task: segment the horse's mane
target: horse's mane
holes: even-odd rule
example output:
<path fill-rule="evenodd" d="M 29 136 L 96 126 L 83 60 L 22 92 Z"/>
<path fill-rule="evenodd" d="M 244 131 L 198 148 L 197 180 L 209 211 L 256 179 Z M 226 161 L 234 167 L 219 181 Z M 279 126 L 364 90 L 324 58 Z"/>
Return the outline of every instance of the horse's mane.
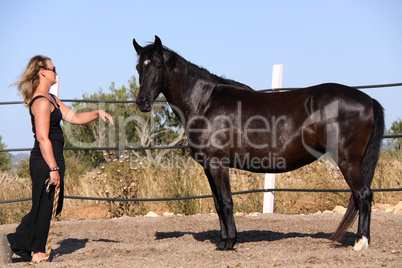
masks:
<path fill-rule="evenodd" d="M 231 85 L 247 89 L 248 90 L 253 90 L 249 86 L 233 80 L 224 78 L 220 76 L 213 74 L 206 69 L 200 66 L 194 64 L 188 61 L 175 52 L 166 47 L 163 47 L 165 53 L 167 51 L 168 59 L 166 63 L 168 67 L 172 69 L 177 68 L 181 65 L 185 66 L 188 75 L 193 76 L 195 79 L 201 77 L 216 83 L 216 84 Z"/>

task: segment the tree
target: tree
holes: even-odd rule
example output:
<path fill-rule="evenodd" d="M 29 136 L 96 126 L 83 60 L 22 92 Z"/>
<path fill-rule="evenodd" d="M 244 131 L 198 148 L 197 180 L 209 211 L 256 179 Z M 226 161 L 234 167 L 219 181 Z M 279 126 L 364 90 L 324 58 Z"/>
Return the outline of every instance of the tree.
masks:
<path fill-rule="evenodd" d="M 12 164 L 11 160 L 12 154 L 8 152 L 0 152 L 0 170 L 5 171 L 7 171 L 11 169 Z M 0 149 L 3 149 L 7 147 L 2 141 L 2 136 L 0 136 Z"/>
<path fill-rule="evenodd" d="M 65 134 L 66 147 L 115 147 L 119 148 L 132 147 L 147 147 L 157 145 L 167 145 L 172 146 L 178 144 L 184 144 L 184 130 L 180 125 L 170 108 L 164 103 L 155 103 L 154 108 L 151 113 L 143 113 L 132 103 L 107 103 L 103 102 L 95 103 L 76 102 L 72 104 L 72 109 L 78 112 L 83 112 L 87 110 L 100 109 L 106 110 L 114 118 L 115 126 L 106 124 L 101 120 L 97 120 L 85 126 L 72 126 L 68 124 L 63 125 L 63 130 Z M 90 95 L 84 94 L 82 99 L 87 100 L 114 101 L 121 101 L 134 100 L 139 90 L 134 75 L 128 82 L 128 87 L 123 85 L 121 88 L 116 88 L 113 82 L 109 88 L 109 93 L 104 93 L 101 89 L 96 93 Z M 66 151 L 66 156 L 70 156 L 74 155 L 91 166 L 97 166 L 105 160 L 109 162 L 119 156 L 119 151 L 81 151 Z M 167 149 L 165 150 L 152 150 L 131 151 L 137 157 L 145 157 L 150 161 L 160 164 L 161 158 L 171 151 Z"/>
<path fill-rule="evenodd" d="M 402 133 L 402 121 L 401 119 L 397 119 L 399 120 L 393 122 L 391 128 L 387 131 L 387 135 L 401 135 Z M 395 145 L 394 149 L 397 151 L 401 149 L 402 147 L 402 138 L 394 138 L 389 140 L 392 140 L 388 142 L 389 144 L 394 143 Z"/>

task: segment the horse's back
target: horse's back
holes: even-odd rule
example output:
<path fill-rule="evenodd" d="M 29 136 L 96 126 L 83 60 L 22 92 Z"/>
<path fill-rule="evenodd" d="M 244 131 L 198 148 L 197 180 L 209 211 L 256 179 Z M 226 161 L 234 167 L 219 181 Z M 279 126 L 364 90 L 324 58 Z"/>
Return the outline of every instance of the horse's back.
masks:
<path fill-rule="evenodd" d="M 241 110 L 245 117 L 256 115 L 269 116 L 274 116 L 291 115 L 297 117 L 297 120 L 307 119 L 311 114 L 320 110 L 325 110 L 329 105 L 340 109 L 339 111 L 347 112 L 358 111 L 368 114 L 372 114 L 372 101 L 371 97 L 355 88 L 335 83 L 327 83 L 290 91 L 263 93 L 265 92 L 254 91 L 231 85 L 217 85 L 210 99 L 210 103 L 213 111 L 217 107 L 221 109 L 223 113 L 230 114 Z"/>

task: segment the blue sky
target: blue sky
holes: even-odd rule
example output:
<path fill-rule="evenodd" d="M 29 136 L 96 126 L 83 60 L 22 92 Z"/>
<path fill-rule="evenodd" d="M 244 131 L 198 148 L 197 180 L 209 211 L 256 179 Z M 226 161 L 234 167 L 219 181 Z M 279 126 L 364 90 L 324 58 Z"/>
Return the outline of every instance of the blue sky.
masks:
<path fill-rule="evenodd" d="M 255 89 L 271 88 L 272 65 L 283 64 L 283 87 L 303 87 L 326 82 L 335 82 L 353 86 L 402 82 L 402 1 L 229 1 L 177 1 L 173 0 L 165 1 L 92 1 L 74 0 L 64 1 L 0 0 L 0 79 L 1 101 L 14 101 L 21 100 L 14 87 L 9 87 L 23 71 L 29 59 L 36 54 L 42 54 L 52 58 L 60 77 L 60 99 L 80 98 L 84 93 L 93 93 L 101 88 L 106 92 L 113 81 L 119 87 L 126 84 L 132 75 L 138 76 L 135 67 L 137 58 L 131 42 L 134 37 L 142 46 L 154 40 L 154 35 L 158 35 L 164 45 L 177 52 L 188 60 L 207 69 L 213 73 L 247 84 Z M 1 105 L 0 110 L 0 135 L 7 148 L 29 148 L 34 144 L 28 111 L 23 105 Z M 382 103 L 386 110 L 386 124 L 388 129 L 392 122 L 402 117 L 402 87 L 363 90 L 368 94 Z"/>

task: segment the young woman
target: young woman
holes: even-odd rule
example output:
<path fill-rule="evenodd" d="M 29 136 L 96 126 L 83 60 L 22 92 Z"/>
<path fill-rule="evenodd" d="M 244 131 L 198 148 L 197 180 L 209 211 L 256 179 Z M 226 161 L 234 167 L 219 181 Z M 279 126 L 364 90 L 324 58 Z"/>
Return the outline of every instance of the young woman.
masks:
<path fill-rule="evenodd" d="M 15 232 L 7 235 L 3 234 L 1 238 L 3 249 L 3 258 L 6 263 L 11 262 L 13 253 L 17 254 L 27 261 L 38 262 L 42 261 L 46 256 L 45 250 L 52 212 L 55 187 L 60 187 L 59 203 L 57 209 L 57 215 L 62 211 L 65 167 L 63 150 L 64 144 L 63 133 L 59 122 L 63 120 L 71 124 L 87 124 L 101 117 L 104 121 L 108 121 L 113 124 L 113 118 L 103 110 L 95 110 L 90 112 L 76 113 L 64 104 L 55 96 L 49 93 L 50 87 L 56 83 L 57 71 L 50 58 L 38 55 L 32 58 L 29 62 L 17 85 L 26 105 L 29 109 L 35 141 L 30 157 L 30 171 L 32 183 L 32 206 L 30 211 L 22 220 Z M 50 177 L 50 192 L 44 182 Z"/>

